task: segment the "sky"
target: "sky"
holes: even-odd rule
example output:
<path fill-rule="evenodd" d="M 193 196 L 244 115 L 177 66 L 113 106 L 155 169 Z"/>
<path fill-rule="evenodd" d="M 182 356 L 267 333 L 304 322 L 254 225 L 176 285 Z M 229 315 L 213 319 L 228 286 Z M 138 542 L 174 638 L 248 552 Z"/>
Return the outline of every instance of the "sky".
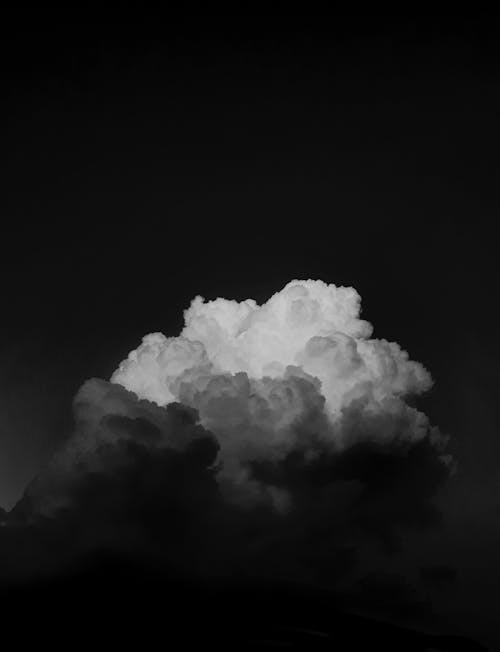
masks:
<path fill-rule="evenodd" d="M 457 470 L 431 496 L 442 515 L 442 524 L 402 534 L 402 550 L 390 558 L 391 573 L 428 568 L 420 580 L 437 611 L 489 646 L 495 641 L 495 591 L 500 579 L 498 510 L 500 449 L 496 419 L 499 367 L 496 234 L 500 91 L 498 75 L 499 52 L 491 24 L 483 18 L 368 17 L 335 16 L 325 20 L 272 16 L 263 21 L 242 16 L 224 16 L 219 23 L 173 17 L 168 21 L 50 21 L 42 25 L 12 18 L 2 41 L 2 255 L 0 259 L 3 292 L 0 351 L 0 505 L 10 511 L 50 465 L 75 428 L 74 397 L 88 378 L 107 380 L 148 332 L 178 337 L 184 326 L 183 314 L 195 296 L 264 302 L 296 278 L 355 288 L 361 297 L 362 318 L 374 325 L 373 337 L 396 342 L 431 373 L 435 385 L 412 402 L 447 436 Z M 424 454 L 419 483 L 433 470 Z M 117 471 L 117 486 L 129 486 Z M 74 518 L 87 519 L 84 508 Z"/>

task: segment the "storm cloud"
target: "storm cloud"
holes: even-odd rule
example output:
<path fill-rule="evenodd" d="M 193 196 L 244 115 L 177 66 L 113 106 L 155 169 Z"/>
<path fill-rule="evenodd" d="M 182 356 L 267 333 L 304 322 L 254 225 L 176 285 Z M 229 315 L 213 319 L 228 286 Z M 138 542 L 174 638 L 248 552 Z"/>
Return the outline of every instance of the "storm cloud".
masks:
<path fill-rule="evenodd" d="M 337 584 L 356 573 L 372 545 L 391 555 L 401 546 L 401 532 L 438 525 L 440 516 L 433 499 L 453 468 L 446 452 L 447 438 L 418 410 L 406 402 L 407 397 L 425 392 L 433 384 L 430 374 L 395 343 L 371 338 L 372 326 L 360 318 L 360 298 L 355 290 L 313 281 L 293 281 L 260 307 L 252 300 L 239 302 L 222 299 L 206 302 L 198 296 L 185 313 L 185 326 L 178 338 L 152 333 L 119 366 L 110 380 L 90 379 L 82 386 L 73 400 L 74 430 L 45 469 L 38 474 L 9 518 L 9 542 L 3 537 L 4 561 L 28 526 L 35 541 L 44 539 L 46 550 L 64 548 L 66 559 L 103 548 L 159 563 L 173 573 L 207 577 L 258 576 Z"/>

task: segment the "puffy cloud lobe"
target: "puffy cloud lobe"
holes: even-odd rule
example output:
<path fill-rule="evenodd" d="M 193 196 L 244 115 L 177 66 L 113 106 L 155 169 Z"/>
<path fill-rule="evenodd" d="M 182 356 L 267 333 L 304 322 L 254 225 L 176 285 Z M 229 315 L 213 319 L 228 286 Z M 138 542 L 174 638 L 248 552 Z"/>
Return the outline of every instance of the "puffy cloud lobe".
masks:
<path fill-rule="evenodd" d="M 191 408 L 175 403 L 163 408 L 147 400 L 138 400 L 136 395 L 120 386 L 100 379 L 92 379 L 85 382 L 76 395 L 73 402 L 75 429 L 68 440 L 54 456 L 46 469 L 42 471 L 28 487 L 24 499 L 24 504 L 29 503 L 29 511 L 49 515 L 71 505 L 74 501 L 74 489 L 91 474 L 114 473 L 131 463 L 131 451 L 144 450 L 153 455 L 184 453 L 192 445 L 204 440 L 213 453 L 211 463 L 215 460 L 218 446 L 213 436 L 197 423 L 197 413 Z"/>
<path fill-rule="evenodd" d="M 177 401 L 197 409 L 202 425 L 214 433 L 219 443 L 220 479 L 228 494 L 242 501 L 247 486 L 247 503 L 261 499 L 275 501 L 275 507 L 285 509 L 291 504 L 285 492 L 260 485 L 250 470 L 249 461 L 284 459 L 293 450 L 305 450 L 307 458 L 314 459 L 322 448 L 336 450 L 350 446 L 362 439 L 386 442 L 401 438 L 415 443 L 430 433 L 426 416 L 404 402 L 405 395 L 425 392 L 433 382 L 423 365 L 412 361 L 397 343 L 370 338 L 373 326 L 360 318 L 360 296 L 352 289 L 310 280 L 291 282 L 261 306 L 251 299 L 241 302 L 218 299 L 206 302 L 197 296 L 185 312 L 185 326 L 179 337 L 166 337 L 160 333 L 147 335 L 140 346 L 129 354 L 112 376 L 112 381 L 161 406 Z"/>

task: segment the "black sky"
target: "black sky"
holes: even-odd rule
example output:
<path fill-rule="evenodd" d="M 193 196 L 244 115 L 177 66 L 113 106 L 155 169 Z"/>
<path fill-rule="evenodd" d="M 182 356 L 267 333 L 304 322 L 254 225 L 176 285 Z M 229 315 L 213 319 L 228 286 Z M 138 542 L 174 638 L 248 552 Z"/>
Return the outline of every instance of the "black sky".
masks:
<path fill-rule="evenodd" d="M 499 212 L 500 56 L 495 24 L 484 18 L 407 17 L 255 18 L 185 19 L 27 23 L 14 18 L 3 26 L 1 67 L 2 165 L 2 312 L 0 350 L 0 503 L 10 509 L 71 428 L 71 398 L 90 375 L 106 379 L 146 332 L 179 333 L 183 311 L 195 295 L 264 301 L 293 278 L 312 278 L 355 287 L 363 298 L 363 317 L 375 325 L 375 336 L 395 340 L 429 368 L 437 384 L 421 402 L 430 419 L 450 435 L 459 470 L 442 497 L 448 528 L 430 544 L 462 574 L 465 585 L 454 612 L 470 612 L 471 630 L 494 632 L 494 586 L 500 577 L 498 512 L 500 448 L 496 418 L 499 372 L 496 220 Z"/>

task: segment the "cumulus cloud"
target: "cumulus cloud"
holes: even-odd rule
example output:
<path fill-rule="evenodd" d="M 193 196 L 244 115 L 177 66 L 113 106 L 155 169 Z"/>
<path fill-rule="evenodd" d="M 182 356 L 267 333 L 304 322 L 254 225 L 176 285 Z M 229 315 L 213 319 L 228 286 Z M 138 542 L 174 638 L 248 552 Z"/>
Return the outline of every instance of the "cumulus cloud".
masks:
<path fill-rule="evenodd" d="M 445 441 L 436 429 L 432 430 L 425 415 L 405 402 L 405 396 L 423 393 L 432 386 L 431 375 L 421 364 L 410 360 L 408 355 L 397 343 L 371 338 L 373 327 L 360 317 L 360 295 L 352 288 L 338 287 L 319 281 L 291 281 L 261 306 L 251 299 L 239 302 L 219 298 L 208 302 L 197 296 L 185 312 L 185 325 L 179 337 L 167 337 L 160 333 L 149 334 L 113 374 L 111 381 L 160 406 L 165 406 L 177 401 L 198 410 L 201 424 L 216 435 L 219 445 L 220 479 L 228 495 L 251 504 L 257 500 L 272 501 L 277 509 L 289 509 L 289 497 L 283 488 L 258 483 L 250 470 L 252 462 L 284 460 L 292 451 L 301 451 L 310 461 L 327 451 L 341 451 L 360 441 L 415 443 L 431 435 L 438 449 Z"/>
<path fill-rule="evenodd" d="M 382 542 L 388 552 L 396 551 L 402 529 L 427 527 L 440 521 L 432 498 L 449 473 L 446 439 L 406 398 L 426 391 L 433 384 L 429 372 L 395 343 L 372 338 L 372 326 L 360 318 L 360 297 L 354 289 L 310 281 L 292 281 L 260 307 L 254 300 L 236 301 L 195 298 L 185 313 L 185 326 L 177 338 L 153 332 L 118 367 L 110 381 L 91 379 L 82 386 L 73 401 L 75 429 L 47 467 L 33 481 L 10 519 L 43 525 L 44 541 L 64 541 L 64 549 L 89 550 L 105 546 L 154 558 L 178 570 L 216 576 L 232 574 L 272 576 L 338 582 L 356 568 L 368 542 Z"/>

